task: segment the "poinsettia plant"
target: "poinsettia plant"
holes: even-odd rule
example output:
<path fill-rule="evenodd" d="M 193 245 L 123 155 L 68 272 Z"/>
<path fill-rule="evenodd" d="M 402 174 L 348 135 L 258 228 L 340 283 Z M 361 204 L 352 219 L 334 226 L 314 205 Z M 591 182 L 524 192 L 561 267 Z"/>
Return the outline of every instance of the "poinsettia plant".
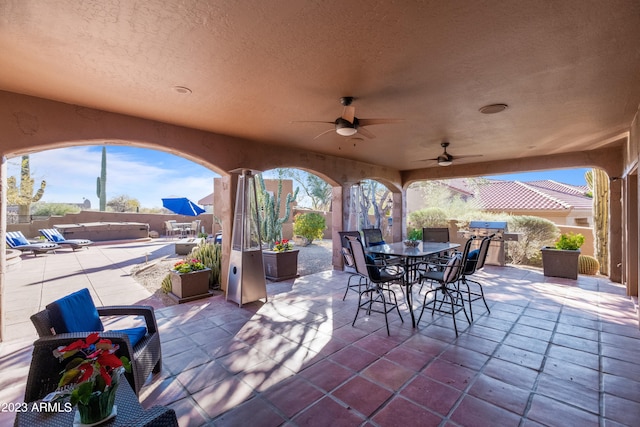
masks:
<path fill-rule="evenodd" d="M 129 359 L 123 356 L 119 358 L 114 354 L 120 347 L 107 339 L 101 339 L 98 332 L 90 334 L 86 339 L 80 339 L 66 346 L 61 346 L 53 351 L 53 355 L 61 361 L 67 361 L 58 385 L 59 390 L 70 391 L 70 403 L 74 405 L 79 402 L 87 404 L 91 395 L 97 392 L 103 392 L 110 387 L 123 371 L 130 372 L 131 368 Z"/>
<path fill-rule="evenodd" d="M 288 241 L 290 240 L 284 239 L 280 240 L 282 241 L 276 241 L 273 247 L 273 251 L 277 252 L 281 252 L 288 251 L 293 249 L 293 244 Z"/>
<path fill-rule="evenodd" d="M 205 269 L 205 265 L 201 261 L 197 259 L 187 259 L 178 262 L 174 265 L 173 270 L 178 273 L 188 273 Z"/>

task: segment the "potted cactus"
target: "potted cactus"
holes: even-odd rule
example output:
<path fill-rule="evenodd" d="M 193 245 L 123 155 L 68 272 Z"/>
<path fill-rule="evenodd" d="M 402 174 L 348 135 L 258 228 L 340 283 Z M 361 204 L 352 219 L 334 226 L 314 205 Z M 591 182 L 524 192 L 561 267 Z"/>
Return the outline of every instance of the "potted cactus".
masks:
<path fill-rule="evenodd" d="M 582 234 L 566 233 L 560 236 L 554 247 L 545 247 L 541 249 L 542 254 L 543 270 L 544 275 L 548 276 L 565 278 L 577 280 L 578 275 L 578 259 L 580 255 L 580 248 L 584 243 L 584 237 Z"/>

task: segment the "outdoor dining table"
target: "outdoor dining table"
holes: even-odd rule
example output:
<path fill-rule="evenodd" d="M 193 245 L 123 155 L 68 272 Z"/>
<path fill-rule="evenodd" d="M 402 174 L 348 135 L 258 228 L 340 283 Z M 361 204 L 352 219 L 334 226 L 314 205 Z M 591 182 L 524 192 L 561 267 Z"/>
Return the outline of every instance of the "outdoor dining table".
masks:
<path fill-rule="evenodd" d="M 365 248 L 365 251 L 373 255 L 382 255 L 398 257 L 402 258 L 405 270 L 405 275 L 404 282 L 406 302 L 410 312 L 412 321 L 412 327 L 416 326 L 412 303 L 412 286 L 418 279 L 417 269 L 423 259 L 435 255 L 444 253 L 458 248 L 461 244 L 448 242 L 420 242 L 417 246 L 413 247 L 408 246 L 401 242 L 380 245 Z"/>

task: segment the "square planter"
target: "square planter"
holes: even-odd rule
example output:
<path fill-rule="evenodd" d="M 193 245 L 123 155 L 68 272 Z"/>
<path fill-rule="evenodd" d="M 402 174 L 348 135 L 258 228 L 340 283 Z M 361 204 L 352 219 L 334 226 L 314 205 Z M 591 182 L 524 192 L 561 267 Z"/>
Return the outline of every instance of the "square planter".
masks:
<path fill-rule="evenodd" d="M 265 272 L 265 276 L 268 280 L 275 281 L 281 281 L 297 277 L 297 263 L 299 250 L 296 249 L 282 252 L 266 251 L 262 251 Z"/>
<path fill-rule="evenodd" d="M 210 269 L 208 268 L 203 270 L 186 273 L 178 273 L 174 271 L 170 272 L 172 286 L 172 290 L 169 296 L 179 303 L 207 297 L 212 295 L 209 289 L 209 281 Z"/>
<path fill-rule="evenodd" d="M 541 249 L 542 254 L 543 270 L 544 275 L 547 276 L 558 277 L 572 279 L 576 280 L 578 277 L 578 259 L 580 254 L 580 250 L 564 250 L 547 247 Z"/>

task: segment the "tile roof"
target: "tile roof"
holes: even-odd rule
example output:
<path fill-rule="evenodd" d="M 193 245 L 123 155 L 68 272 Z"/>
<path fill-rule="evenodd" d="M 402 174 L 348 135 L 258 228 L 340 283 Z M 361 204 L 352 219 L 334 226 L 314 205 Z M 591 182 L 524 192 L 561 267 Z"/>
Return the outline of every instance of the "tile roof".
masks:
<path fill-rule="evenodd" d="M 473 195 L 480 203 L 483 209 L 492 210 L 553 210 L 592 209 L 592 199 L 584 194 L 589 190 L 586 186 L 575 186 L 550 180 L 533 181 L 529 182 L 494 180 L 486 179 L 454 179 L 441 182 L 456 191 L 466 195 Z"/>

